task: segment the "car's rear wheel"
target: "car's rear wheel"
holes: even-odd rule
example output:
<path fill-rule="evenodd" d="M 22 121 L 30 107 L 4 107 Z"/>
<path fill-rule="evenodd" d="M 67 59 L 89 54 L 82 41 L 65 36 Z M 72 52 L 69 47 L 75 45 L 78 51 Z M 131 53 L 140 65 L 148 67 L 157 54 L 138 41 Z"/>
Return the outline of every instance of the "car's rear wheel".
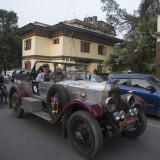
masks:
<path fill-rule="evenodd" d="M 13 94 L 11 99 L 11 103 L 12 111 L 15 117 L 20 118 L 23 116 L 24 109 L 23 111 L 22 107 L 21 109 L 18 101 L 18 96 L 16 92 L 14 93 Z"/>
<path fill-rule="evenodd" d="M 97 120 L 89 113 L 85 111 L 78 111 L 74 113 L 73 113 L 70 118 L 68 124 L 68 135 L 70 140 L 72 144 L 75 148 L 77 152 L 81 155 L 86 158 L 93 158 L 96 154 L 102 147 L 103 143 L 103 137 L 101 128 Z"/>
<path fill-rule="evenodd" d="M 145 111 L 143 111 L 139 109 L 138 112 L 136 126 L 132 129 L 127 131 L 123 131 L 122 134 L 122 135 L 130 138 L 134 138 L 138 137 L 143 134 L 145 130 L 147 125 L 147 121 L 146 116 L 144 112 Z"/>

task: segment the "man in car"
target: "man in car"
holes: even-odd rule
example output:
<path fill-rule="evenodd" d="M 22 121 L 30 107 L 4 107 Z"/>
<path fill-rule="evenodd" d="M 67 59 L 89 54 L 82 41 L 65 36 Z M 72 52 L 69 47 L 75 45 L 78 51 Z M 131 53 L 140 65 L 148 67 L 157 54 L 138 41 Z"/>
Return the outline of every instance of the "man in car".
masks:
<path fill-rule="evenodd" d="M 36 77 L 36 81 L 44 82 L 44 81 L 50 81 L 50 79 L 53 79 L 54 76 L 53 73 L 49 70 L 49 65 L 48 64 L 43 64 L 42 69 L 44 71 L 38 74 L 38 76 Z M 47 77 L 47 78 L 46 77 Z M 46 79 L 47 79 L 47 80 Z"/>

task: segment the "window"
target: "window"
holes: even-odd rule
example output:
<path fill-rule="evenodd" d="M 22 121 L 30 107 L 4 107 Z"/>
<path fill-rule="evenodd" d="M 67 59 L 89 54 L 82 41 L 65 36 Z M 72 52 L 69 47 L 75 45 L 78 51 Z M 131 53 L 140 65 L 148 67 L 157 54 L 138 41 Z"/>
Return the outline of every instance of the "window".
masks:
<path fill-rule="evenodd" d="M 51 43 L 55 44 L 59 44 L 59 38 L 53 39 L 53 42 Z"/>
<path fill-rule="evenodd" d="M 23 49 L 27 50 L 31 50 L 31 39 L 29 39 L 25 41 L 25 45 L 24 46 L 25 48 Z"/>
<path fill-rule="evenodd" d="M 31 69 L 31 62 L 29 60 L 28 65 L 26 61 L 25 63 L 25 69 Z"/>
<path fill-rule="evenodd" d="M 123 78 L 121 79 L 113 79 L 113 81 L 115 84 L 122 85 L 127 85 L 128 78 L 127 80 L 127 78 Z"/>
<path fill-rule="evenodd" d="M 144 88 L 144 89 L 148 86 L 150 86 L 149 82 L 145 81 L 147 80 L 141 79 L 131 79 L 131 86 L 139 88 Z"/>
<path fill-rule="evenodd" d="M 81 41 L 81 52 L 84 52 L 89 53 L 90 51 L 90 43 L 88 42 Z"/>
<path fill-rule="evenodd" d="M 98 54 L 101 55 L 106 55 L 106 48 L 102 45 L 98 45 Z"/>
<path fill-rule="evenodd" d="M 156 77 L 149 77 L 149 79 L 153 81 L 153 82 L 159 86 L 160 86 L 160 77 L 158 76 L 154 76 Z"/>

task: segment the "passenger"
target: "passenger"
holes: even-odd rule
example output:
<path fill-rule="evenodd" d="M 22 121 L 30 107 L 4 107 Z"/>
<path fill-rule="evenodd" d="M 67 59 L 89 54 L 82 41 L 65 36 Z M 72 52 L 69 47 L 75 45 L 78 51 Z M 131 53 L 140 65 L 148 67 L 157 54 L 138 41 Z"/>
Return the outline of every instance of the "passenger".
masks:
<path fill-rule="evenodd" d="M 45 77 L 50 77 L 48 79 L 53 79 L 54 77 L 53 73 L 49 70 L 49 65 L 47 64 L 43 64 L 42 68 L 43 72 L 39 73 L 36 78 L 36 81 L 44 82 L 45 81 Z M 48 81 L 49 81 L 50 80 L 48 80 Z"/>
<path fill-rule="evenodd" d="M 66 80 L 67 78 L 67 72 L 66 71 L 62 71 L 62 77 L 61 75 L 62 79 L 62 80 Z"/>
<path fill-rule="evenodd" d="M 55 72 L 57 81 L 62 81 L 63 79 L 63 75 L 62 70 L 59 66 L 58 68 L 58 64 L 56 64 L 56 71 L 55 69 L 56 74 Z"/>
<path fill-rule="evenodd" d="M 56 64 L 56 75 L 62 75 L 62 70 L 59 66 L 58 68 L 58 64 Z"/>

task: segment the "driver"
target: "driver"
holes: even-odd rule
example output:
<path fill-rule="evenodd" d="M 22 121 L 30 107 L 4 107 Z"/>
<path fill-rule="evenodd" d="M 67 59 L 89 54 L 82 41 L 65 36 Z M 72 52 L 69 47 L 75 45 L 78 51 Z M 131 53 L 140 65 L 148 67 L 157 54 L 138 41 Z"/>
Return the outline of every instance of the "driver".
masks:
<path fill-rule="evenodd" d="M 48 75 L 47 78 L 49 75 L 49 78 L 53 78 L 54 77 L 53 74 L 49 69 L 49 65 L 47 64 L 43 64 L 42 68 L 43 72 L 42 72 L 37 75 L 36 80 L 37 81 L 43 82 L 45 80 L 45 76 Z"/>

